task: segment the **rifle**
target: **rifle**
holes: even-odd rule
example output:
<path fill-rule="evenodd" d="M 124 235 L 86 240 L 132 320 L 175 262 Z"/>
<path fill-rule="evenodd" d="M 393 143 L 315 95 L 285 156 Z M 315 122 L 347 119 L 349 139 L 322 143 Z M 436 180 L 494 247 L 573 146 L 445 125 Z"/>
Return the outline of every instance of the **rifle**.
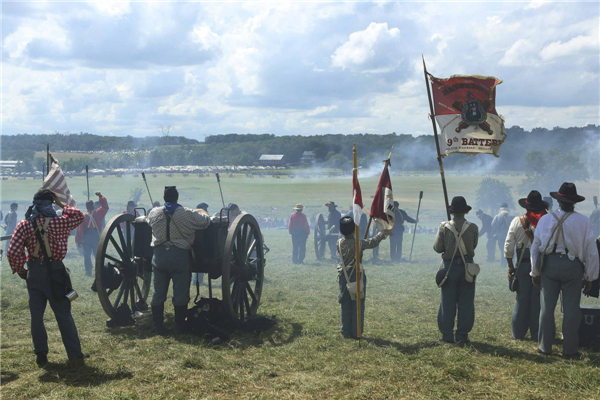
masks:
<path fill-rule="evenodd" d="M 421 200 L 423 196 L 423 191 L 420 191 L 418 206 L 418 208 L 416 216 L 415 228 L 413 232 L 413 237 L 410 254 L 409 259 L 409 261 L 411 261 L 415 238 L 418 221 L 419 212 L 420 210 Z"/>

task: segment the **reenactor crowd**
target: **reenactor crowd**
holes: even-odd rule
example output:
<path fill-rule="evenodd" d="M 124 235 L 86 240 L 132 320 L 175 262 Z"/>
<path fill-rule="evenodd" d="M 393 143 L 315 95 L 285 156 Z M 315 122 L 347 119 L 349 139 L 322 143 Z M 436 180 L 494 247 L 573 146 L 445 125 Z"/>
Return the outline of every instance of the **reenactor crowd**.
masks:
<path fill-rule="evenodd" d="M 472 208 L 462 196 L 453 198 L 447 210 L 453 218 L 440 224 L 433 245 L 433 250 L 441 255 L 441 264 L 434 280 L 441 289 L 441 301 L 437 319 L 441 342 L 466 344 L 474 324 L 475 316 L 474 297 L 479 266 L 475 262 L 475 252 L 480 237 L 486 235 L 486 260 L 494 262 L 496 246 L 501 250 L 501 266 L 507 268 L 508 288 L 517 294 L 511 321 L 512 336 L 518 340 L 529 338 L 539 343 L 538 352 L 550 355 L 555 335 L 554 313 L 560 294 L 564 311 L 563 336 L 563 355 L 570 358 L 578 355 L 578 331 L 582 317 L 580 307 L 581 293 L 590 294 L 599 276 L 600 211 L 595 209 L 590 219 L 575 211 L 576 204 L 585 200 L 573 183 L 564 183 L 558 190 L 543 198 L 538 191 L 532 190 L 527 197 L 519 200 L 520 212 L 512 215 L 507 204 L 501 204 L 497 215 L 492 217 L 481 210 L 476 211 L 482 229 L 465 218 Z M 31 318 L 31 332 L 37 364 L 42 367 L 47 364 L 48 343 L 43 317 L 48 302 L 53 310 L 69 359 L 81 360 L 89 356 L 82 351 L 69 300 L 77 296 L 71 287 L 69 275 L 62 262 L 67 253 L 68 236 L 75 230 L 75 241 L 83 256 L 85 274 L 92 277 L 93 261 L 109 207 L 107 199 L 97 191 L 98 201 L 87 200 L 84 212 L 62 203 L 52 191 L 44 189 L 36 192 L 23 220 L 17 224 L 18 205 L 13 203 L 4 219 L 6 234 L 12 236 L 5 249 L 13 272 L 26 280 Z M 163 204 L 155 202 L 147 217 L 152 233 L 154 290 L 151 302 L 153 324 L 157 334 L 164 335 L 170 331 L 164 326 L 164 305 L 171 281 L 177 333 L 184 333 L 190 285 L 203 283 L 203 274 L 190 274 L 189 253 L 197 230 L 206 228 L 210 223 L 207 203 L 201 203 L 193 210 L 178 204 L 179 193 L 174 185 L 164 188 Z M 358 338 L 356 293 L 351 284 L 356 281 L 355 222 L 351 213 L 342 216 L 333 200 L 325 205 L 329 212 L 326 223 L 330 256 L 337 264 L 339 288 L 338 300 L 341 307 L 341 335 L 350 338 Z M 411 218 L 395 201 L 395 224 L 392 230 L 379 232 L 359 241 L 361 258 L 364 250 L 377 248 L 384 239 L 390 238 L 390 258 L 392 262 L 402 262 L 404 223 L 417 224 L 419 220 Z M 312 229 L 301 204 L 297 204 L 288 221 L 288 230 L 291 237 L 293 264 L 303 264 L 306 254 L 306 243 Z M 363 320 L 367 280 L 362 270 L 361 303 Z M 235 203 L 227 207 L 231 221 L 242 212 Z M 123 212 L 138 217 L 135 202 L 130 201 Z M 360 221 L 361 239 L 366 224 Z M 553 200 L 559 205 L 554 211 Z"/>

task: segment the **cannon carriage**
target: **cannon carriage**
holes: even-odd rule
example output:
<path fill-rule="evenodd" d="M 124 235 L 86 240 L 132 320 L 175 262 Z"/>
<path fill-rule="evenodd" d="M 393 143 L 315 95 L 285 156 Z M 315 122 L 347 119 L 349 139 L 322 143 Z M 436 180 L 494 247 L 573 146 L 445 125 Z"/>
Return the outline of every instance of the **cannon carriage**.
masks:
<path fill-rule="evenodd" d="M 205 229 L 197 230 L 190 257 L 191 272 L 206 273 L 208 278 L 209 298 L 213 298 L 213 280 L 221 280 L 220 290 L 223 312 L 233 323 L 241 323 L 255 316 L 260 302 L 264 278 L 265 256 L 268 249 L 264 244 L 263 237 L 256 219 L 250 214 L 242 213 L 230 222 L 229 211 L 225 207 L 219 215 L 211 217 L 211 224 Z M 134 321 L 130 315 L 148 310 L 152 276 L 151 262 L 153 249 L 150 245 L 153 231 L 144 218 L 136 218 L 130 214 L 122 214 L 114 217 L 107 223 L 101 235 L 96 255 L 95 276 L 95 283 L 100 302 L 105 312 L 112 319 L 107 322 L 108 327 L 120 324 L 118 316 L 129 315 L 129 320 Z M 138 208 L 145 215 L 146 211 Z"/>

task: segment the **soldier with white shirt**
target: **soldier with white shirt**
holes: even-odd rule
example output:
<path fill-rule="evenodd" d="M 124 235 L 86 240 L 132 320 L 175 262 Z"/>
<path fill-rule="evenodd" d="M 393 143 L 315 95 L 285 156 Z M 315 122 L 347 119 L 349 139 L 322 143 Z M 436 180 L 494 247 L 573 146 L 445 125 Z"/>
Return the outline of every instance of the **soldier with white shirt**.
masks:
<path fill-rule="evenodd" d="M 564 182 L 558 192 L 550 192 L 551 196 L 558 201 L 559 207 L 556 211 L 542 217 L 539 222 L 535 232 L 533 244 L 531 248 L 532 282 L 537 286 L 541 286 L 541 303 L 539 341 L 538 351 L 544 354 L 551 354 L 556 331 L 555 320 L 555 309 L 561 290 L 564 315 L 562 330 L 563 336 L 563 357 L 578 357 L 579 331 L 581 320 L 580 300 L 582 286 L 586 294 L 591 288 L 591 282 L 597 278 L 599 273 L 599 257 L 591 222 L 588 218 L 574 211 L 574 205 L 585 200 L 584 196 L 578 196 L 575 184 Z"/>
<path fill-rule="evenodd" d="M 526 214 L 514 218 L 511 222 L 504 246 L 504 255 L 508 264 L 508 278 L 512 285 L 511 289 L 517 293 L 511 321 L 512 338 L 519 340 L 524 339 L 529 330 L 532 340 L 538 340 L 540 305 L 540 289 L 534 286 L 531 280 L 530 248 L 533 241 L 535 229 L 541 217 L 547 213 L 548 203 L 542 200 L 542 195 L 538 191 L 532 190 L 527 197 L 519 200 L 519 205 L 527 210 Z M 512 261 L 516 250 L 517 256 L 516 268 Z"/>

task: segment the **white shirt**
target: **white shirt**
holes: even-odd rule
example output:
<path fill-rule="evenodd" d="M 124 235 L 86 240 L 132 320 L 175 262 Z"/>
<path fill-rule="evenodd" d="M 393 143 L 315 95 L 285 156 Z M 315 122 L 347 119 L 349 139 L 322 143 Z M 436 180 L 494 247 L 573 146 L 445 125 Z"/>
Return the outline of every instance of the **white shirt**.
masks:
<path fill-rule="evenodd" d="M 510 224 L 509 229 L 504 246 L 504 257 L 507 259 L 512 259 L 514 256 L 515 248 L 520 249 L 527 238 L 525 248 L 531 248 L 531 240 L 527 236 L 523 227 L 520 221 L 520 217 L 515 217 Z M 532 224 L 528 228 L 532 234 L 536 231 Z M 525 222 L 527 223 L 527 219 Z"/>
<path fill-rule="evenodd" d="M 592 281 L 598 278 L 599 272 L 599 257 L 593 233 L 591 221 L 583 215 L 575 212 L 563 222 L 564 235 L 569 259 L 573 260 L 577 258 L 585 265 L 584 275 L 584 279 L 588 281 Z M 550 213 L 543 216 L 539 221 L 535 233 L 534 240 L 531 250 L 531 263 L 532 267 L 531 276 L 539 276 L 539 272 L 537 268 L 537 261 L 541 253 L 551 254 L 553 250 L 553 246 L 556 239 L 556 232 L 553 238 L 551 235 L 558 222 Z M 558 239 L 556 253 L 565 254 L 565 245 L 561 234 Z M 561 218 L 566 214 L 560 207 L 555 213 L 558 218 Z"/>
<path fill-rule="evenodd" d="M 207 214 L 201 214 L 199 211 L 183 207 L 177 207 L 172 215 L 171 222 L 169 227 L 170 233 L 170 242 L 181 249 L 190 250 L 195 239 L 195 230 L 203 229 L 209 226 L 211 219 Z M 152 209 L 148 215 L 147 220 L 152 229 L 152 239 L 151 246 L 154 247 L 167 242 L 166 228 L 167 226 L 167 219 L 162 207 L 157 207 Z"/>

